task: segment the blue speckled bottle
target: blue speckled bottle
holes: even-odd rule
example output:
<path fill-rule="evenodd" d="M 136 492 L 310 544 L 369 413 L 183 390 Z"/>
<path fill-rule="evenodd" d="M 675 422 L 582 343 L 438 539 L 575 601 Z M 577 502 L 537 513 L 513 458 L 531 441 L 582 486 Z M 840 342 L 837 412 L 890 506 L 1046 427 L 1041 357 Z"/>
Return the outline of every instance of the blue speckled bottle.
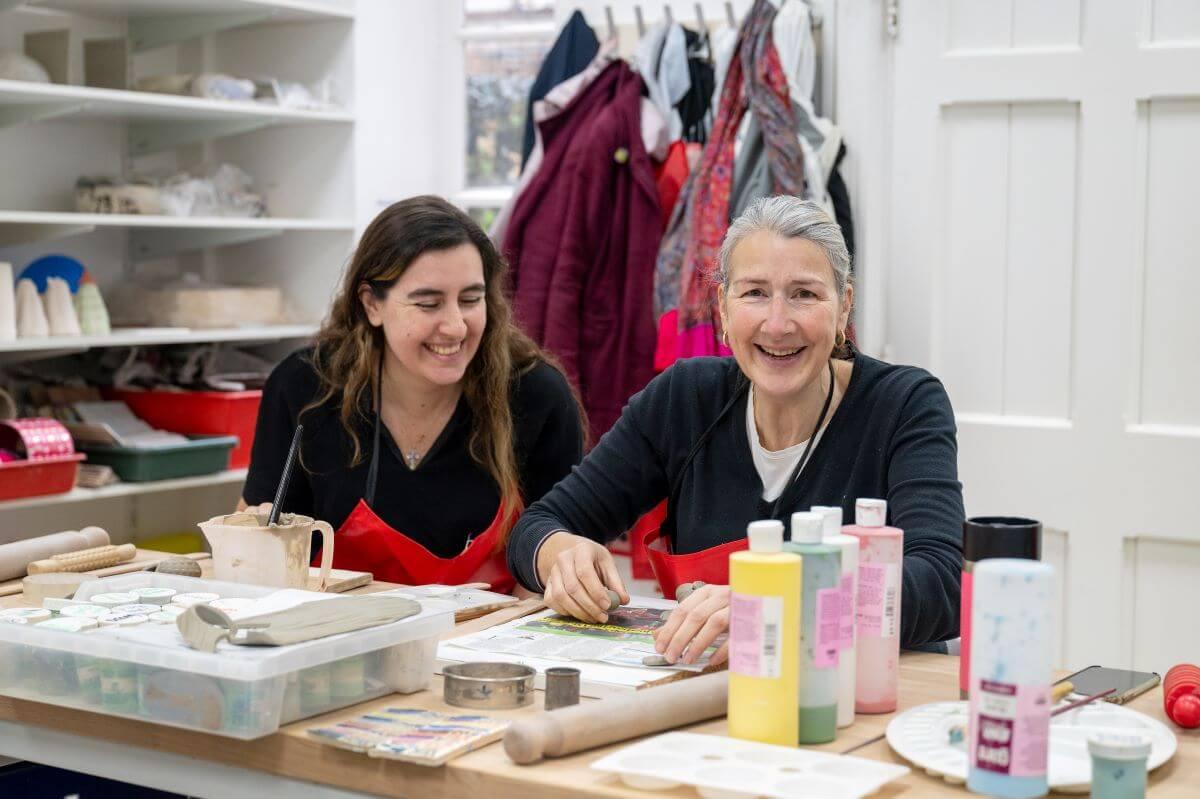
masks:
<path fill-rule="evenodd" d="M 1088 739 L 1088 748 L 1091 756 L 1092 774 L 1091 799 L 1144 799 L 1146 793 L 1147 773 L 1147 763 L 1152 747 L 1150 739 L 1143 735 L 1135 733 L 1130 734 L 1096 733 Z"/>
<path fill-rule="evenodd" d="M 968 743 L 969 768 L 967 786 L 972 792 L 1002 799 L 1030 799 L 1047 795 L 1054 615 L 1053 610 L 1054 570 L 1050 565 L 1025 559 L 1001 559 L 983 560 L 975 569 L 972 617 L 972 657 Z"/>

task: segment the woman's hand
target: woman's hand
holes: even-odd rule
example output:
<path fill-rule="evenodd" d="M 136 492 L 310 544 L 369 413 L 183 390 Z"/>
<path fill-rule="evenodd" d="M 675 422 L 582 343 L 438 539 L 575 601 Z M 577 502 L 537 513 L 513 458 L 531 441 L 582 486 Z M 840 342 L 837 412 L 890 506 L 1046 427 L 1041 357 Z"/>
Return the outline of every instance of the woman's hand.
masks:
<path fill-rule="evenodd" d="M 730 593 L 729 586 L 706 585 L 696 590 L 671 612 L 666 623 L 654 633 L 655 649 L 671 663 L 682 661 L 685 665 L 694 663 L 717 638 L 728 630 Z M 716 651 L 710 661 L 713 666 L 722 663 L 728 658 L 728 642 L 724 642 Z"/>
<path fill-rule="evenodd" d="M 586 538 L 562 531 L 551 534 L 543 543 L 537 555 L 537 570 L 539 578 L 544 586 L 544 601 L 552 610 L 585 621 L 603 623 L 607 621 L 610 603 L 609 590 L 616 592 L 622 604 L 629 603 L 629 596 L 618 573 L 612 555 L 605 546 Z"/>

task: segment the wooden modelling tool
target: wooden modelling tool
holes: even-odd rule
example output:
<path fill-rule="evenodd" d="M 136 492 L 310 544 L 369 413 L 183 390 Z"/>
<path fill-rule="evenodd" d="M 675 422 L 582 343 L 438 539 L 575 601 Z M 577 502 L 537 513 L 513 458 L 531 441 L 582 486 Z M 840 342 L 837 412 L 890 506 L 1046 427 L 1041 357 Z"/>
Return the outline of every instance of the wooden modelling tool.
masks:
<path fill-rule="evenodd" d="M 120 545 L 108 545 L 54 556 L 48 559 L 35 561 L 28 565 L 28 574 L 32 575 L 56 572 L 84 572 L 100 568 L 117 565 L 134 559 L 136 555 L 136 548 L 134 544 L 124 544 Z"/>

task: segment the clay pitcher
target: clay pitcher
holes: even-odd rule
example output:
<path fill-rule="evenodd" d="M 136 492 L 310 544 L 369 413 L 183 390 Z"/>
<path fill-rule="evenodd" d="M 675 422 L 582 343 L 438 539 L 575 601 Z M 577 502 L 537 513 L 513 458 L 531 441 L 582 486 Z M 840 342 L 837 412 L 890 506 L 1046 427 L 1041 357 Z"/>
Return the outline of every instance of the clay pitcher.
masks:
<path fill-rule="evenodd" d="M 198 525 L 209 542 L 212 552 L 215 579 L 219 580 L 283 588 L 307 588 L 312 532 L 320 532 L 322 539 L 322 558 L 320 570 L 320 591 L 325 589 L 333 560 L 334 532 L 328 523 L 297 514 L 282 513 L 277 523 L 268 527 L 264 524 L 265 518 L 251 512 L 240 512 L 212 518 Z"/>

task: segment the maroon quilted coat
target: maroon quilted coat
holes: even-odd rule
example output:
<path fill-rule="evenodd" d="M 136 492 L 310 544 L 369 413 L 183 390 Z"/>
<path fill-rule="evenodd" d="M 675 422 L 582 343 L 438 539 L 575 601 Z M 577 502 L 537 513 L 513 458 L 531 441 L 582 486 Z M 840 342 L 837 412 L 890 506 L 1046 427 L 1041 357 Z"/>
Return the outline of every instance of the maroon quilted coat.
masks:
<path fill-rule="evenodd" d="M 642 140 L 640 121 L 642 79 L 623 62 L 615 61 L 561 113 L 541 123 L 545 156 L 539 171 L 517 199 L 502 247 L 512 266 L 515 309 L 519 323 L 539 343 L 559 357 L 579 389 L 589 417 L 593 442 L 614 424 L 628 398 L 652 378 L 656 331 L 653 318 L 653 274 L 662 228 L 654 170 Z"/>

